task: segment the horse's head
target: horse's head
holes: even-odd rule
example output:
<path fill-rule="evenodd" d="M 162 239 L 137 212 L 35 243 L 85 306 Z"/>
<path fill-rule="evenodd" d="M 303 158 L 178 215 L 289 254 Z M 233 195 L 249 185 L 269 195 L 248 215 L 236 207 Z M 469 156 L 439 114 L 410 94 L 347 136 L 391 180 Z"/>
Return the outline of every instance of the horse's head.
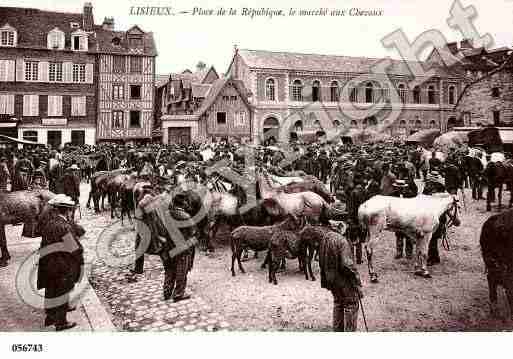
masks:
<path fill-rule="evenodd" d="M 459 219 L 459 215 L 461 208 L 459 202 L 459 200 L 454 196 L 452 196 L 452 201 L 447 211 L 446 212 L 448 219 L 447 226 L 450 227 L 454 225 L 455 226 L 460 226 L 461 224 L 461 220 Z"/>

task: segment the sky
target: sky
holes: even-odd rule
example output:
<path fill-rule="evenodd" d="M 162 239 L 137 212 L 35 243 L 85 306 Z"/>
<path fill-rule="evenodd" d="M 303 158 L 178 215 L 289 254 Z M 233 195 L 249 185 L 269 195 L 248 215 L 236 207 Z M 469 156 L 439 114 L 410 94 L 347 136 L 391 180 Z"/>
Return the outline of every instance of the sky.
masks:
<path fill-rule="evenodd" d="M 403 29 L 411 42 L 425 30 L 435 29 L 441 31 L 448 41 L 459 41 L 463 36 L 447 25 L 452 0 L 318 0 L 314 1 L 292 0 L 109 0 L 96 1 L 92 0 L 95 23 L 101 23 L 105 17 L 114 17 L 116 30 L 125 30 L 136 23 L 145 31 L 153 31 L 158 53 L 156 73 L 163 74 L 182 71 L 187 68 L 194 69 L 199 60 L 213 66 L 221 73 L 226 71 L 232 58 L 235 44 L 238 48 L 337 55 L 399 58 L 398 52 L 384 47 L 379 40 L 397 29 Z M 513 0 L 461 0 L 463 6 L 474 5 L 478 14 L 473 23 L 480 34 L 490 33 L 496 46 L 513 46 L 512 27 Z M 364 9 L 381 9 L 384 13 L 381 17 L 291 16 L 249 18 L 241 14 L 242 8 L 269 8 L 275 10 L 281 9 L 288 14 L 290 9 L 348 9 L 355 8 Z M 81 0 L 1 0 L 1 6 L 17 6 L 69 12 L 81 12 L 85 1 Z M 170 7 L 173 12 L 191 11 L 195 8 L 212 9 L 216 12 L 220 8 L 237 10 L 236 16 L 188 15 L 162 16 L 138 16 L 130 13 L 132 8 L 147 6 Z"/>

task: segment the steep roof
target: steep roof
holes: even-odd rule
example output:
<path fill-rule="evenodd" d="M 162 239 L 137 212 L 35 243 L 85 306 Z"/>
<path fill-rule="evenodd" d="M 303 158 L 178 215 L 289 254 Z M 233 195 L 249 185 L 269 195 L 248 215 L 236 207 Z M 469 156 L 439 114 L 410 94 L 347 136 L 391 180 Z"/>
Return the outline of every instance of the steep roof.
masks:
<path fill-rule="evenodd" d="M 65 33 L 65 48 L 71 49 L 71 33 L 77 30 L 71 27 L 71 23 L 78 23 L 81 29 L 83 26 L 83 17 L 81 13 L 65 13 L 28 8 L 6 7 L 0 7 L 0 28 L 7 24 L 16 29 L 18 39 L 18 43 L 17 47 L 33 48 L 37 49 L 42 48 L 47 49 L 47 34 L 56 27 Z M 89 47 L 94 39 L 89 38 Z"/>
<path fill-rule="evenodd" d="M 278 52 L 259 50 L 239 49 L 238 53 L 248 67 L 253 68 L 304 71 L 312 71 L 346 73 L 369 73 L 373 66 L 384 59 L 377 58 L 357 57 L 328 55 L 295 53 L 289 52 Z M 414 64 L 425 64 L 422 62 L 409 62 L 386 58 L 392 63 L 385 73 L 399 75 L 410 76 L 409 63 Z"/>
<path fill-rule="evenodd" d="M 157 74 L 155 80 L 155 85 L 157 88 L 165 85 L 169 80 L 170 75 L 168 74 Z"/>
<path fill-rule="evenodd" d="M 214 103 L 223 89 L 229 85 L 233 85 L 238 92 L 242 99 L 248 107 L 252 107 L 251 106 L 247 99 L 247 91 L 244 84 L 241 80 L 235 80 L 228 78 L 222 78 L 224 79 L 219 79 L 213 82 L 208 92 L 207 96 L 196 113 L 196 114 L 200 116 L 206 112 Z"/>
<path fill-rule="evenodd" d="M 72 28 L 70 23 L 77 23 L 80 29 L 84 29 L 84 17 L 82 13 L 72 13 L 49 11 L 29 8 L 7 7 L 0 7 L 0 28 L 7 24 L 16 29 L 18 36 L 18 47 L 32 48 L 37 49 L 47 49 L 47 34 L 56 27 L 65 33 L 65 49 L 71 49 L 71 34 L 77 30 L 77 28 Z M 133 26 L 130 30 L 126 31 L 113 31 L 104 29 L 101 25 L 95 25 L 93 28 L 95 35 L 88 36 L 88 52 L 120 54 L 138 54 L 152 56 L 157 56 L 155 43 L 151 32 L 144 33 L 138 26 Z M 142 33 L 142 45 L 138 47 L 130 46 L 127 36 L 128 31 L 130 31 L 137 35 Z M 120 39 L 119 45 L 115 45 L 112 40 L 116 37 Z"/>

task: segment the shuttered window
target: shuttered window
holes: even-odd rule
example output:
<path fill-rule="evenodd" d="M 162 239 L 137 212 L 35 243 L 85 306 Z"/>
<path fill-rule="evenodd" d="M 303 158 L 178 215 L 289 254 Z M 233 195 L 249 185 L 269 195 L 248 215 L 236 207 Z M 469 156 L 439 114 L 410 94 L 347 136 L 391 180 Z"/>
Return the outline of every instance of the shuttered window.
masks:
<path fill-rule="evenodd" d="M 113 84 L 113 92 L 112 96 L 113 100 L 120 100 L 124 99 L 124 88 L 123 84 Z"/>
<path fill-rule="evenodd" d="M 236 112 L 235 115 L 235 125 L 238 126 L 244 126 L 245 122 L 245 112 Z"/>
<path fill-rule="evenodd" d="M 25 80 L 28 81 L 37 81 L 39 77 L 39 63 L 35 61 L 26 61 L 25 64 Z"/>
<path fill-rule="evenodd" d="M 123 117 L 124 113 L 121 111 L 113 111 L 112 116 L 112 128 L 119 129 L 119 128 L 123 128 Z"/>
<path fill-rule="evenodd" d="M 125 73 L 125 57 L 123 56 L 113 56 L 113 72 L 116 73 Z"/>
<path fill-rule="evenodd" d="M 14 81 L 15 67 L 15 61 L 13 60 L 0 60 L 0 82 L 10 81 Z"/>
<path fill-rule="evenodd" d="M 38 116 L 39 114 L 39 96 L 37 95 L 24 95 L 23 98 L 23 116 Z"/>
<path fill-rule="evenodd" d="M 11 47 L 15 45 L 15 32 L 10 30 L 2 30 L 0 33 L 0 46 L 9 46 Z"/>
<path fill-rule="evenodd" d="M 86 69 L 86 65 L 84 64 L 73 64 L 73 70 L 72 74 L 73 82 L 85 82 L 86 80 L 86 73 L 85 75 Z"/>
<path fill-rule="evenodd" d="M 53 117 L 62 116 L 62 96 L 56 96 L 50 95 L 52 96 L 48 96 L 48 116 Z"/>
<path fill-rule="evenodd" d="M 49 65 L 49 81 L 52 82 L 62 82 L 63 80 L 63 64 L 59 62 L 50 62 Z"/>
<path fill-rule="evenodd" d="M 0 114 L 7 114 L 11 115 L 14 114 L 14 95 L 4 94 L 6 95 L 0 95 Z"/>
<path fill-rule="evenodd" d="M 86 114 L 86 96 L 75 96 L 71 97 L 71 116 L 85 116 Z"/>
<path fill-rule="evenodd" d="M 130 72 L 133 73 L 141 73 L 142 71 L 142 58 L 140 57 L 130 57 Z"/>

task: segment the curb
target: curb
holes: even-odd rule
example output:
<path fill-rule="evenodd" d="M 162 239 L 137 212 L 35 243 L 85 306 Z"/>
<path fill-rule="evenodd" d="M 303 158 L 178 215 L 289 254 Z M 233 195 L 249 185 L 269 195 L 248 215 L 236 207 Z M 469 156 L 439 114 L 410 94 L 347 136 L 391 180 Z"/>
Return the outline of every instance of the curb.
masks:
<path fill-rule="evenodd" d="M 89 283 L 89 287 L 84 296 L 82 300 L 82 305 L 86 316 L 89 322 L 91 327 L 91 331 L 98 332 L 114 332 L 118 330 L 114 325 L 109 315 L 100 301 L 98 297 L 95 292 L 94 288 Z"/>

